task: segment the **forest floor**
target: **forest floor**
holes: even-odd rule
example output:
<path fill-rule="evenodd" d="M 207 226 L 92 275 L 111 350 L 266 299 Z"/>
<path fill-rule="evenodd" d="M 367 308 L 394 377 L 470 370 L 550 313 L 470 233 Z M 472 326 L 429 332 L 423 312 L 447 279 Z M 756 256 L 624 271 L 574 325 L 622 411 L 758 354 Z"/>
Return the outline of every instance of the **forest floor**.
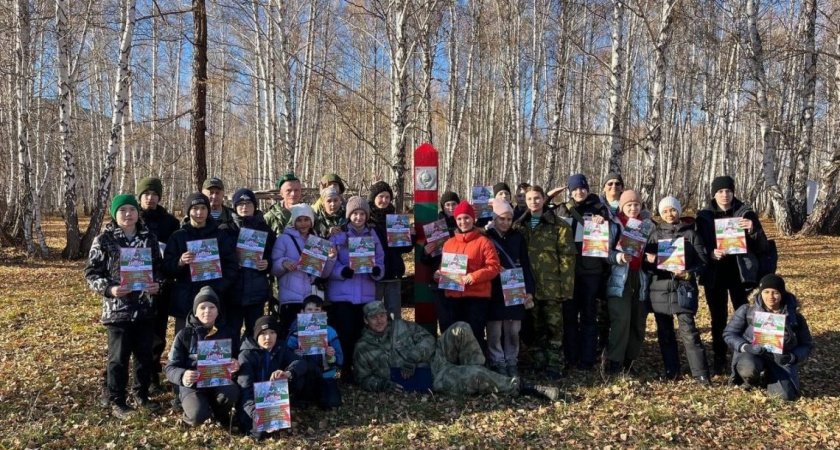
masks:
<path fill-rule="evenodd" d="M 579 398 L 576 402 L 554 404 L 526 397 L 457 397 L 409 394 L 371 394 L 343 385 L 344 406 L 327 414 L 316 409 L 292 412 L 293 428 L 263 442 L 265 447 L 308 448 L 411 447 L 424 448 L 732 448 L 840 448 L 840 333 L 837 326 L 840 294 L 840 237 L 778 238 L 781 274 L 786 277 L 788 289 L 798 295 L 816 343 L 810 360 L 801 372 L 806 397 L 792 404 L 726 385 L 726 377 L 716 377 L 713 388 L 701 387 L 688 377 L 678 382 L 660 382 L 661 363 L 652 316 L 648 321 L 647 338 L 638 365 L 639 377 L 603 381 L 596 372 L 573 372 L 557 385 Z M 165 408 L 154 414 L 143 413 L 124 423 L 116 420 L 96 403 L 106 351 L 106 331 L 99 321 L 101 300 L 87 288 L 83 275 L 84 261 L 67 262 L 59 259 L 31 259 L 8 249 L 0 249 L 0 305 L 0 448 L 249 448 L 251 442 L 215 424 L 188 430 L 178 427 L 179 417 L 169 409 L 170 392 L 157 398 Z M 45 224 L 52 255 L 58 255 L 63 245 L 63 223 L 56 217 Z M 701 306 L 698 322 L 705 344 L 710 347 L 709 313 Z M 537 381 L 531 372 L 524 371 L 525 378 Z"/>

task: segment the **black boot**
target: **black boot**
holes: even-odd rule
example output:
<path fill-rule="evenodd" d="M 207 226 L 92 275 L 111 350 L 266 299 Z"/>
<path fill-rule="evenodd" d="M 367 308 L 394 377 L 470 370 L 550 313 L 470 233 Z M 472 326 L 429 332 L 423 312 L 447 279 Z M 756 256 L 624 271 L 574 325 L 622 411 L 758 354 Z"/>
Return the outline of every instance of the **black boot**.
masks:
<path fill-rule="evenodd" d="M 522 382 L 520 385 L 520 392 L 522 395 L 526 395 L 546 399 L 552 401 L 557 401 L 560 397 L 560 391 L 558 388 L 554 387 L 539 385 L 533 385 Z"/>

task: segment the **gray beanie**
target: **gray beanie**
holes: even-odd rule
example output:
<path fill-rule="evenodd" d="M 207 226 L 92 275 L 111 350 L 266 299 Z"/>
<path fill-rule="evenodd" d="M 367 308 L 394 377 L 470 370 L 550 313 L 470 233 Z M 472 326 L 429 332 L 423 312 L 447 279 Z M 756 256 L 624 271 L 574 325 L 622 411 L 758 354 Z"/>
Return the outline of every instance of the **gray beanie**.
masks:
<path fill-rule="evenodd" d="M 220 305 L 219 299 L 217 295 L 213 289 L 209 286 L 205 286 L 200 289 L 194 300 L 193 307 L 193 314 L 195 314 L 198 307 L 200 303 L 206 302 L 210 302 L 214 304 L 218 309 Z"/>
<path fill-rule="evenodd" d="M 678 215 L 682 215 L 682 208 L 680 203 L 675 197 L 669 196 L 661 199 L 658 206 L 658 210 L 661 217 L 663 210 L 667 207 L 671 207 L 677 210 Z"/>

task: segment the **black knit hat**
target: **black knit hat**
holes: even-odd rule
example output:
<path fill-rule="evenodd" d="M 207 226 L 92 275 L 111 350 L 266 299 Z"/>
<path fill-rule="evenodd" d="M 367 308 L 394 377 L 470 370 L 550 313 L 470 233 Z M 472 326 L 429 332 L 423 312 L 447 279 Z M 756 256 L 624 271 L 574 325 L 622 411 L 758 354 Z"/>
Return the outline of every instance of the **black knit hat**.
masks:
<path fill-rule="evenodd" d="M 193 308 L 193 314 L 195 314 L 198 307 L 200 303 L 207 302 L 213 303 L 218 309 L 220 305 L 219 299 L 217 295 L 213 289 L 209 286 L 203 286 L 200 290 L 194 299 Z"/>
<path fill-rule="evenodd" d="M 729 176 L 719 176 L 714 179 L 711 186 L 711 193 L 713 197 L 719 190 L 724 189 L 730 189 L 734 194 L 735 188 L 735 183 L 733 178 Z"/>
<path fill-rule="evenodd" d="M 272 330 L 279 335 L 279 330 L 280 328 L 279 323 L 275 317 L 266 315 L 268 316 L 263 316 L 256 320 L 253 330 L 253 338 L 256 342 L 260 334 L 264 331 L 268 330 Z"/>
<path fill-rule="evenodd" d="M 139 197 L 145 192 L 150 190 L 157 194 L 161 198 L 163 189 L 162 182 L 159 178 L 155 177 L 147 177 L 140 180 L 137 185 L 135 193 Z"/>
<path fill-rule="evenodd" d="M 440 197 L 439 203 L 442 210 L 447 202 L 453 201 L 460 204 L 460 199 L 457 193 L 450 191 L 445 191 Z"/>
<path fill-rule="evenodd" d="M 508 192 L 508 194 L 511 194 L 511 190 L 509 186 L 505 183 L 503 182 L 498 182 L 500 183 L 496 183 L 493 187 L 493 193 L 494 197 L 495 197 L 497 193 L 503 190 Z"/>
<path fill-rule="evenodd" d="M 389 184 L 384 181 L 378 181 L 371 186 L 368 200 L 371 202 L 375 201 L 376 196 L 383 192 L 387 192 L 390 194 L 392 202 L 394 200 L 394 196 L 393 191 Z"/>
<path fill-rule="evenodd" d="M 189 215 L 189 210 L 194 206 L 201 205 L 205 205 L 210 210 L 210 201 L 208 197 L 202 193 L 196 192 L 189 195 L 186 200 L 185 205 L 184 211 L 185 215 Z"/>
<path fill-rule="evenodd" d="M 615 172 L 610 172 L 604 177 L 603 181 L 602 186 L 604 186 L 611 180 L 617 180 L 623 185 L 624 185 L 624 181 L 622 177 L 619 173 Z"/>
<path fill-rule="evenodd" d="M 760 279 L 759 290 L 762 291 L 765 289 L 773 289 L 783 294 L 787 292 L 784 279 L 777 275 L 773 274 L 769 274 Z"/>
<path fill-rule="evenodd" d="M 258 205 L 256 197 L 254 193 L 249 189 L 245 188 L 241 188 L 235 192 L 232 198 L 234 207 L 241 201 L 249 201 L 254 204 L 255 208 Z"/>

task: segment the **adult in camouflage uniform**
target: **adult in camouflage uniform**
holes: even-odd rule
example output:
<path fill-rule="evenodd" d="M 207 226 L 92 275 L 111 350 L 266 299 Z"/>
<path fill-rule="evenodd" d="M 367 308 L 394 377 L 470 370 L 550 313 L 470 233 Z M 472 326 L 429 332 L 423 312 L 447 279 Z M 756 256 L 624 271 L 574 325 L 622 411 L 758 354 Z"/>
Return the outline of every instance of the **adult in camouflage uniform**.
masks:
<path fill-rule="evenodd" d="M 289 208 L 295 204 L 300 203 L 302 196 L 302 189 L 300 180 L 291 172 L 283 175 L 277 183 L 278 189 L 282 198 L 281 202 L 273 204 L 264 217 L 265 221 L 274 232 L 278 236 L 282 234 L 285 228 L 289 223 L 291 216 Z"/>
<path fill-rule="evenodd" d="M 434 391 L 458 395 L 494 393 L 508 395 L 528 394 L 556 400 L 560 391 L 556 388 L 527 385 L 518 377 L 508 377 L 494 372 L 484 367 L 485 357 L 468 324 L 464 322 L 456 322 L 437 340 L 423 328 L 413 322 L 407 322 L 400 319 L 391 320 L 382 301 L 374 301 L 364 306 L 364 314 L 366 327 L 356 347 L 354 360 L 356 379 L 365 390 L 382 391 L 402 390 L 402 385 L 391 380 L 391 367 L 398 367 L 405 378 L 411 377 L 418 365 L 431 365 Z"/>
<path fill-rule="evenodd" d="M 577 252 L 575 247 L 573 231 L 566 221 L 558 217 L 550 210 L 545 207 L 547 197 L 541 186 L 531 186 L 526 193 L 526 203 L 528 210 L 515 222 L 526 239 L 532 272 L 536 283 L 536 287 L 533 313 L 534 317 L 535 344 L 533 348 L 533 358 L 537 370 L 547 370 L 548 375 L 555 378 L 562 376 L 564 365 L 561 354 L 563 338 L 563 303 L 571 298 L 574 292 L 575 256 Z"/>

